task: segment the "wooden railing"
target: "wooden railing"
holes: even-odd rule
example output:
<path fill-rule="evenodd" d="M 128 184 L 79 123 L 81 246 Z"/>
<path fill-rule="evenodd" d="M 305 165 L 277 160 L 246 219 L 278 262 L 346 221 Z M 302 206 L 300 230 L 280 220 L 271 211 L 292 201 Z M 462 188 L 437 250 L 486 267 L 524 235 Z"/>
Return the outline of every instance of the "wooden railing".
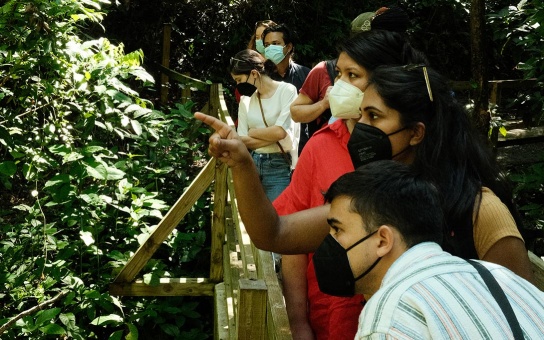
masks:
<path fill-rule="evenodd" d="M 509 129 L 504 137 L 498 132 L 499 127 L 495 128 L 491 135 L 491 142 L 494 147 L 501 147 L 524 144 L 542 142 L 544 141 L 544 127 L 541 126 L 530 129 Z M 530 79 L 496 80 L 491 80 L 488 82 L 489 86 L 489 103 L 491 107 L 496 106 L 500 106 L 502 98 L 502 94 L 503 90 L 527 90 L 535 88 L 540 85 L 535 77 Z M 452 81 L 451 86 L 454 91 L 473 91 L 475 84 L 469 81 Z"/>
<path fill-rule="evenodd" d="M 271 253 L 256 249 L 251 242 L 239 217 L 231 175 L 227 167 L 212 158 L 193 181 L 123 268 L 110 286 L 110 294 L 120 296 L 214 296 L 215 305 L 214 339 L 292 339 L 281 287 L 274 269 Z M 154 286 L 147 285 L 137 276 L 161 244 L 172 232 L 203 193 L 213 184 L 213 206 L 211 228 L 211 257 L 209 277 L 201 278 L 161 278 L 159 284 Z M 221 84 L 208 84 L 170 70 L 162 70 L 172 79 L 182 83 L 188 87 L 209 93 L 209 101 L 201 111 L 219 118 L 233 127 L 225 102 Z"/>

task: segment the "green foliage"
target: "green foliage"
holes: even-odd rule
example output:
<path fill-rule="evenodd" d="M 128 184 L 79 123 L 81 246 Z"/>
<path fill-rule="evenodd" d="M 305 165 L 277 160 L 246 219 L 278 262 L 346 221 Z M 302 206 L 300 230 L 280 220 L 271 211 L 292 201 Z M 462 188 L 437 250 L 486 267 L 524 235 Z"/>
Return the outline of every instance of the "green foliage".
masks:
<path fill-rule="evenodd" d="M 536 163 L 527 168 L 510 175 L 510 177 L 516 184 L 516 198 L 521 212 L 523 212 L 527 221 L 527 226 L 531 229 L 544 229 L 544 205 L 540 202 L 544 202 L 544 163 Z"/>
<path fill-rule="evenodd" d="M 153 79 L 141 66 L 144 53 L 140 50 L 125 54 L 123 44 L 115 45 L 105 38 L 81 40 L 81 27 L 90 23 L 98 26 L 103 17 L 101 6 L 110 2 L 105 0 L 21 1 L 11 0 L 0 7 L 0 151 L 0 292 L 0 326 L 19 313 L 45 301 L 60 292 L 69 293 L 53 306 L 18 320 L 2 337 L 36 339 L 67 337 L 78 339 L 137 339 L 142 329 L 155 329 L 155 336 L 167 335 L 171 338 L 184 338 L 186 332 L 204 339 L 211 326 L 197 312 L 199 305 L 190 299 L 151 299 L 144 305 L 140 300 L 118 299 L 107 294 L 107 286 L 198 171 L 204 157 L 202 152 L 204 137 L 209 131 L 195 123 L 190 112 L 192 102 L 159 112 L 134 89 L 135 85 L 145 87 L 153 84 Z M 193 210 L 144 269 L 144 276 L 151 285 L 158 277 L 198 275 L 204 269 L 200 262 L 208 259 L 205 226 L 209 224 L 209 194 L 198 201 Z M 193 320 L 189 323 L 160 315 L 173 307 L 173 300 L 186 306 L 170 313 Z M 151 313 L 162 321 L 142 317 L 142 313 Z"/>
<path fill-rule="evenodd" d="M 539 125 L 544 118 L 544 99 L 542 92 L 544 81 L 544 30 L 542 24 L 544 20 L 544 2 L 540 0 L 530 1 L 522 0 L 515 6 L 511 5 L 489 15 L 489 20 L 493 33 L 493 39 L 501 46 L 499 54 L 512 57 L 512 66 L 519 70 L 525 79 L 536 78 L 539 84 L 534 90 L 518 94 L 508 106 L 513 107 L 523 107 L 522 118 L 527 125 Z"/>

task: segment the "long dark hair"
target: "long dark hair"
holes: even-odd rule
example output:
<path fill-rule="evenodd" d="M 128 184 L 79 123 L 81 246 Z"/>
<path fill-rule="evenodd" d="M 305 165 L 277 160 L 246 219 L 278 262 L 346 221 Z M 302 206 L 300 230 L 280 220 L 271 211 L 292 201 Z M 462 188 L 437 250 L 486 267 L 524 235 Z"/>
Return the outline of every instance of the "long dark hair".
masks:
<path fill-rule="evenodd" d="M 237 53 L 230 61 L 229 69 L 229 73 L 237 75 L 249 74 L 253 70 L 257 70 L 260 74 L 264 74 L 269 76 L 276 71 L 277 67 L 274 63 L 270 60 L 265 59 L 261 54 L 254 50 L 249 49 L 245 49 Z"/>
<path fill-rule="evenodd" d="M 426 127 L 424 140 L 418 146 L 413 166 L 430 179 L 440 188 L 447 225 L 447 236 L 456 235 L 471 240 L 472 249 L 465 254 L 456 254 L 460 256 L 474 256 L 473 225 L 472 220 L 474 212 L 478 211 L 480 204 L 479 198 L 483 185 L 493 191 L 509 209 L 519 227 L 522 227 L 521 220 L 513 202 L 511 187 L 497 164 L 494 156 L 484 137 L 475 129 L 464 108 L 455 98 L 447 80 L 429 67 L 425 69 L 428 76 L 428 87 L 423 65 L 400 67 L 379 67 L 374 70 L 369 83 L 379 94 L 387 106 L 400 112 L 403 125 L 408 126 L 422 121 Z"/>
<path fill-rule="evenodd" d="M 277 24 L 274 21 L 270 20 L 261 20 L 263 21 L 258 21 L 255 23 L 255 27 L 253 31 L 253 34 L 250 39 L 248 43 L 247 48 L 248 49 L 256 50 L 256 40 L 258 39 L 262 39 L 262 37 L 258 37 L 256 36 L 256 32 L 257 28 L 261 27 L 265 27 L 266 28 Z"/>
<path fill-rule="evenodd" d="M 377 67 L 381 65 L 402 65 L 411 64 L 428 63 L 427 59 L 423 53 L 413 48 L 407 39 L 401 33 L 382 30 L 372 30 L 361 32 L 354 35 L 340 44 L 338 47 L 338 53 L 344 52 L 358 64 L 363 67 L 368 71 L 372 71 Z"/>

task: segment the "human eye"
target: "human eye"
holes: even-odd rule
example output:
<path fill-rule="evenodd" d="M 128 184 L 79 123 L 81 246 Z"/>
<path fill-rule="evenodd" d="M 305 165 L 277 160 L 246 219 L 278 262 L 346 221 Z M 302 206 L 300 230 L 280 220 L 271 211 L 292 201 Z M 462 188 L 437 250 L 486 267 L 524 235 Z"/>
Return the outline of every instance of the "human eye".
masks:
<path fill-rule="evenodd" d="M 332 226 L 330 227 L 333 232 L 334 235 L 338 235 L 338 233 L 342 230 L 340 229 L 339 228 L 335 226 Z"/>
<path fill-rule="evenodd" d="M 360 77 L 356 74 L 352 72 L 349 73 L 349 78 L 357 78 Z"/>
<path fill-rule="evenodd" d="M 379 118 L 379 115 L 374 112 L 370 112 L 369 114 L 369 118 L 372 120 L 375 120 Z"/>

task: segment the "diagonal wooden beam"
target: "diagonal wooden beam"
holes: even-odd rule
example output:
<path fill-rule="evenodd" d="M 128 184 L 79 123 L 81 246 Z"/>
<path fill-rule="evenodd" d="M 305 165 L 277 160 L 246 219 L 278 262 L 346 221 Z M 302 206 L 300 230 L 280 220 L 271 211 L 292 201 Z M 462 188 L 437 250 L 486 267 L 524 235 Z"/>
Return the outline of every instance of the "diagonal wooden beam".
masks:
<path fill-rule="evenodd" d="M 159 223 L 156 228 L 149 236 L 123 268 L 114 281 L 115 283 L 126 282 L 132 282 L 136 276 L 145 265 L 165 239 L 169 236 L 183 218 L 210 185 L 215 175 L 215 169 L 216 161 L 213 157 L 204 168 L 200 172 L 187 189 Z"/>

